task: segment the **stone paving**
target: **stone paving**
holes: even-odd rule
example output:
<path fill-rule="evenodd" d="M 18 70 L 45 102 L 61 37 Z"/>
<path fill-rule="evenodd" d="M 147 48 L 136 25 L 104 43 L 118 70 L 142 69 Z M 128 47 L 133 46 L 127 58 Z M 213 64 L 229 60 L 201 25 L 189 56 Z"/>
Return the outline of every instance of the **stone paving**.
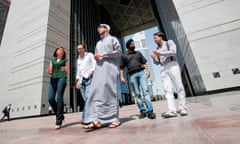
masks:
<path fill-rule="evenodd" d="M 0 122 L 0 144 L 148 144 L 146 143 L 153 144 L 240 144 L 240 115 L 239 111 L 240 99 L 240 92 L 234 92 L 232 93 L 225 93 L 217 95 L 202 96 L 187 99 L 187 103 L 189 111 L 189 115 L 184 117 L 179 116 L 175 118 L 165 119 L 161 118 L 161 113 L 167 110 L 166 101 L 161 101 L 153 102 L 157 118 L 153 120 L 147 118 L 141 119 L 138 118 L 138 111 L 136 105 L 123 106 L 120 110 L 120 116 L 122 123 L 120 127 L 112 129 L 107 127 L 105 127 L 95 130 L 89 130 L 83 129 L 79 121 L 81 117 L 81 113 L 75 113 L 65 114 L 66 119 L 63 128 L 59 130 L 53 130 L 54 126 L 55 116 L 48 116 L 13 120 Z"/>

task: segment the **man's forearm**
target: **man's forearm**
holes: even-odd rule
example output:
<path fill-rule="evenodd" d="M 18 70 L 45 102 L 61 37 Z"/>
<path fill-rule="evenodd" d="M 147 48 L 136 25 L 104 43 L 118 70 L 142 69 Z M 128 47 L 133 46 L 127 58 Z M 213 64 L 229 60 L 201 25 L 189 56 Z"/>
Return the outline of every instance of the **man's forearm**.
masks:
<path fill-rule="evenodd" d="M 120 69 L 120 76 L 122 79 L 124 71 L 123 69 Z"/>
<path fill-rule="evenodd" d="M 147 64 L 145 64 L 143 65 L 145 70 L 148 71 L 148 67 Z"/>

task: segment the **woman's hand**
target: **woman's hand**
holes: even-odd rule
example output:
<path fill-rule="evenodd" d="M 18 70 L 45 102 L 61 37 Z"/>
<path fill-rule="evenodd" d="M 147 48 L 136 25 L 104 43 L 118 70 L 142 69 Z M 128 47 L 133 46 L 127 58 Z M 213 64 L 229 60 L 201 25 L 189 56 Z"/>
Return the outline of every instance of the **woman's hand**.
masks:
<path fill-rule="evenodd" d="M 69 62 L 68 60 L 65 64 L 65 66 L 63 66 L 59 69 L 61 69 L 61 71 L 68 73 L 69 73 Z"/>
<path fill-rule="evenodd" d="M 61 66 L 60 69 L 61 71 L 66 72 L 66 66 Z"/>
<path fill-rule="evenodd" d="M 47 70 L 47 72 L 50 76 L 52 74 L 53 70 L 53 66 L 51 62 L 50 62 L 49 66 Z"/>

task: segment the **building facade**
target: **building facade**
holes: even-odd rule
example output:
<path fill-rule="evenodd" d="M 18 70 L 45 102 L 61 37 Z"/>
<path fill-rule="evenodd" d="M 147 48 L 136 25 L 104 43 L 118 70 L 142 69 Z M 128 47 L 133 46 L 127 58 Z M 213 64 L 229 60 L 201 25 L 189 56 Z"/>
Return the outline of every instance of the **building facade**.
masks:
<path fill-rule="evenodd" d="M 1 44 L 2 37 L 4 30 L 7 17 L 10 4 L 10 1 L 8 0 L 0 0 L 0 46 Z"/>
<path fill-rule="evenodd" d="M 12 103 L 12 108 L 11 117 L 22 117 L 35 115 L 46 114 L 48 110 L 48 86 L 50 77 L 48 75 L 46 70 L 53 55 L 55 48 L 61 45 L 66 48 L 67 54 L 69 58 L 70 18 L 70 1 L 60 0 L 34 0 L 30 2 L 27 0 L 14 0 L 11 4 L 1 46 L 0 60 L 4 61 L 1 66 L 1 72 L 0 81 L 2 82 L 1 87 L 1 98 L 0 107 L 3 108 L 5 104 Z M 66 103 L 69 103 L 69 93 L 67 88 L 65 93 L 66 95 L 64 98 Z"/>
<path fill-rule="evenodd" d="M 224 91 L 230 89 L 239 89 L 240 83 L 240 43 L 239 39 L 240 35 L 240 1 L 236 0 L 229 0 L 225 1 L 219 0 L 206 0 L 200 1 L 192 0 L 188 1 L 180 0 L 175 0 L 175 6 L 187 37 L 191 51 L 193 55 L 203 82 L 206 92 L 213 92 Z M 191 59 L 185 59 L 185 62 L 189 61 L 190 63 L 188 69 L 191 65 Z"/>

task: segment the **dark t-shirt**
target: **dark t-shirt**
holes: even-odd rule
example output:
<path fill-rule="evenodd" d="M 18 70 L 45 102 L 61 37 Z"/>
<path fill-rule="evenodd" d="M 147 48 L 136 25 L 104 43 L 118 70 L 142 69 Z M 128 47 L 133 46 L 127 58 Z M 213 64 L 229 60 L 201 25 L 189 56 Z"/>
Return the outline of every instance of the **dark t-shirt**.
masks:
<path fill-rule="evenodd" d="M 136 72 L 140 71 L 144 69 L 143 64 L 146 64 L 147 60 L 145 58 L 140 52 L 136 51 L 132 52 L 127 53 L 129 54 L 124 54 L 122 57 L 122 59 L 120 67 L 122 69 L 126 66 L 128 70 L 128 73 L 131 74 L 135 73 Z"/>

